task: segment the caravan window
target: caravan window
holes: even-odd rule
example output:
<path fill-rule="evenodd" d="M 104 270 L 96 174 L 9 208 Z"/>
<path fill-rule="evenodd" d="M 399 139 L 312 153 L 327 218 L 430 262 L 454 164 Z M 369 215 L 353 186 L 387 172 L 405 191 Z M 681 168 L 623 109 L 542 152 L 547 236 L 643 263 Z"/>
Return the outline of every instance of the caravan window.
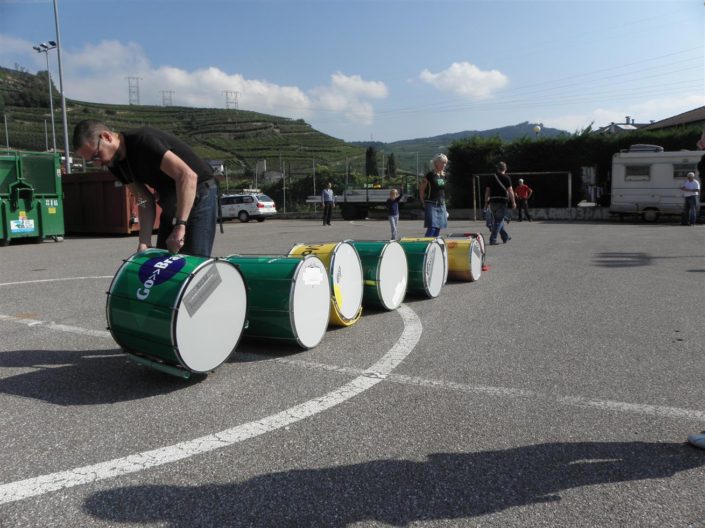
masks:
<path fill-rule="evenodd" d="M 650 165 L 625 165 L 625 181 L 650 181 Z"/>
<path fill-rule="evenodd" d="M 687 173 L 696 171 L 696 164 L 674 164 L 673 170 L 673 174 L 674 178 L 686 178 Z"/>

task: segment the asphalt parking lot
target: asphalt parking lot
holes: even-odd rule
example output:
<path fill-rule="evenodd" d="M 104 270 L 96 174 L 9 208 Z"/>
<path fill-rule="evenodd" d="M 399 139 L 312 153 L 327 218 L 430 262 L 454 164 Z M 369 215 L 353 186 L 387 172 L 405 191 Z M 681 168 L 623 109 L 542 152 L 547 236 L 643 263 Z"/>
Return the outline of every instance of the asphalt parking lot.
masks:
<path fill-rule="evenodd" d="M 119 265 L 136 249 L 136 237 L 67 237 L 63 243 L 15 244 L 0 249 L 0 527 L 99 526 L 408 526 L 705 527 L 705 452 L 685 444 L 686 435 L 705 429 L 705 349 L 703 338 L 705 279 L 705 228 L 666 224 L 511 222 L 511 242 L 488 248 L 488 269 L 477 283 L 448 282 L 437 299 L 409 298 L 395 312 L 368 311 L 351 327 L 329 329 L 320 345 L 306 351 L 265 342 L 242 340 L 235 354 L 209 376 L 183 381 L 129 362 L 106 330 L 106 292 Z M 383 239 L 389 231 L 386 221 L 335 222 L 327 228 L 312 220 L 269 220 L 263 223 L 226 222 L 224 234 L 217 234 L 214 254 L 283 254 L 297 242 Z M 455 220 L 447 231 L 486 231 L 480 222 Z M 420 221 L 401 221 L 402 236 L 421 236 Z"/>

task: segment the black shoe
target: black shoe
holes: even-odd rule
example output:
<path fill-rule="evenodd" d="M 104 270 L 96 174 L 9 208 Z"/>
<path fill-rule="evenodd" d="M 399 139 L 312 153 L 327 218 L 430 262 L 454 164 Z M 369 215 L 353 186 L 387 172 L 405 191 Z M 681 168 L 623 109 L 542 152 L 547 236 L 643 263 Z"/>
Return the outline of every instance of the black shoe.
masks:
<path fill-rule="evenodd" d="M 504 243 L 506 244 L 510 239 L 511 241 L 511 237 L 507 237 L 509 238 L 503 240 L 503 244 Z"/>

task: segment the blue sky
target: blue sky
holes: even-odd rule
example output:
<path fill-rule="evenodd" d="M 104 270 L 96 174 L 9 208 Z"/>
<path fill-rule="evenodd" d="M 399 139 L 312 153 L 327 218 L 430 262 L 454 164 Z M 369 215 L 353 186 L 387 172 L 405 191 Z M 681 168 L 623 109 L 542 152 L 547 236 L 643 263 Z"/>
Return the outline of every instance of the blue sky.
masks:
<path fill-rule="evenodd" d="M 385 0 L 58 0 L 65 93 L 68 98 L 97 102 L 128 104 L 128 76 L 138 77 L 141 104 L 162 104 L 165 91 L 171 91 L 173 105 L 225 108 L 227 91 L 236 93 L 238 108 L 307 120 L 320 131 L 345 140 L 394 141 L 468 130 L 481 130 L 530 121 L 574 132 L 594 122 L 596 127 L 623 120 L 628 114 L 638 122 L 657 120 L 705 105 L 705 5 L 702 0 L 630 1 Z M 0 0 L 0 65 L 12 68 L 17 64 L 31 72 L 47 69 L 44 55 L 36 53 L 31 46 L 56 38 L 52 0 Z M 50 52 L 52 74 L 58 87 L 56 51 Z"/>

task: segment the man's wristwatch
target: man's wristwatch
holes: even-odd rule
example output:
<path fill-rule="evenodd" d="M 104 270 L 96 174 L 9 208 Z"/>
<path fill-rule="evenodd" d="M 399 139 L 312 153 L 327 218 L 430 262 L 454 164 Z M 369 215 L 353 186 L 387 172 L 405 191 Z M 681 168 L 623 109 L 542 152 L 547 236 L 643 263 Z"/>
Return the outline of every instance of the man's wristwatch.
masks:
<path fill-rule="evenodd" d="M 178 219 L 175 216 L 172 220 L 172 225 L 175 226 L 182 225 L 186 226 L 187 225 L 187 221 L 186 220 Z"/>

